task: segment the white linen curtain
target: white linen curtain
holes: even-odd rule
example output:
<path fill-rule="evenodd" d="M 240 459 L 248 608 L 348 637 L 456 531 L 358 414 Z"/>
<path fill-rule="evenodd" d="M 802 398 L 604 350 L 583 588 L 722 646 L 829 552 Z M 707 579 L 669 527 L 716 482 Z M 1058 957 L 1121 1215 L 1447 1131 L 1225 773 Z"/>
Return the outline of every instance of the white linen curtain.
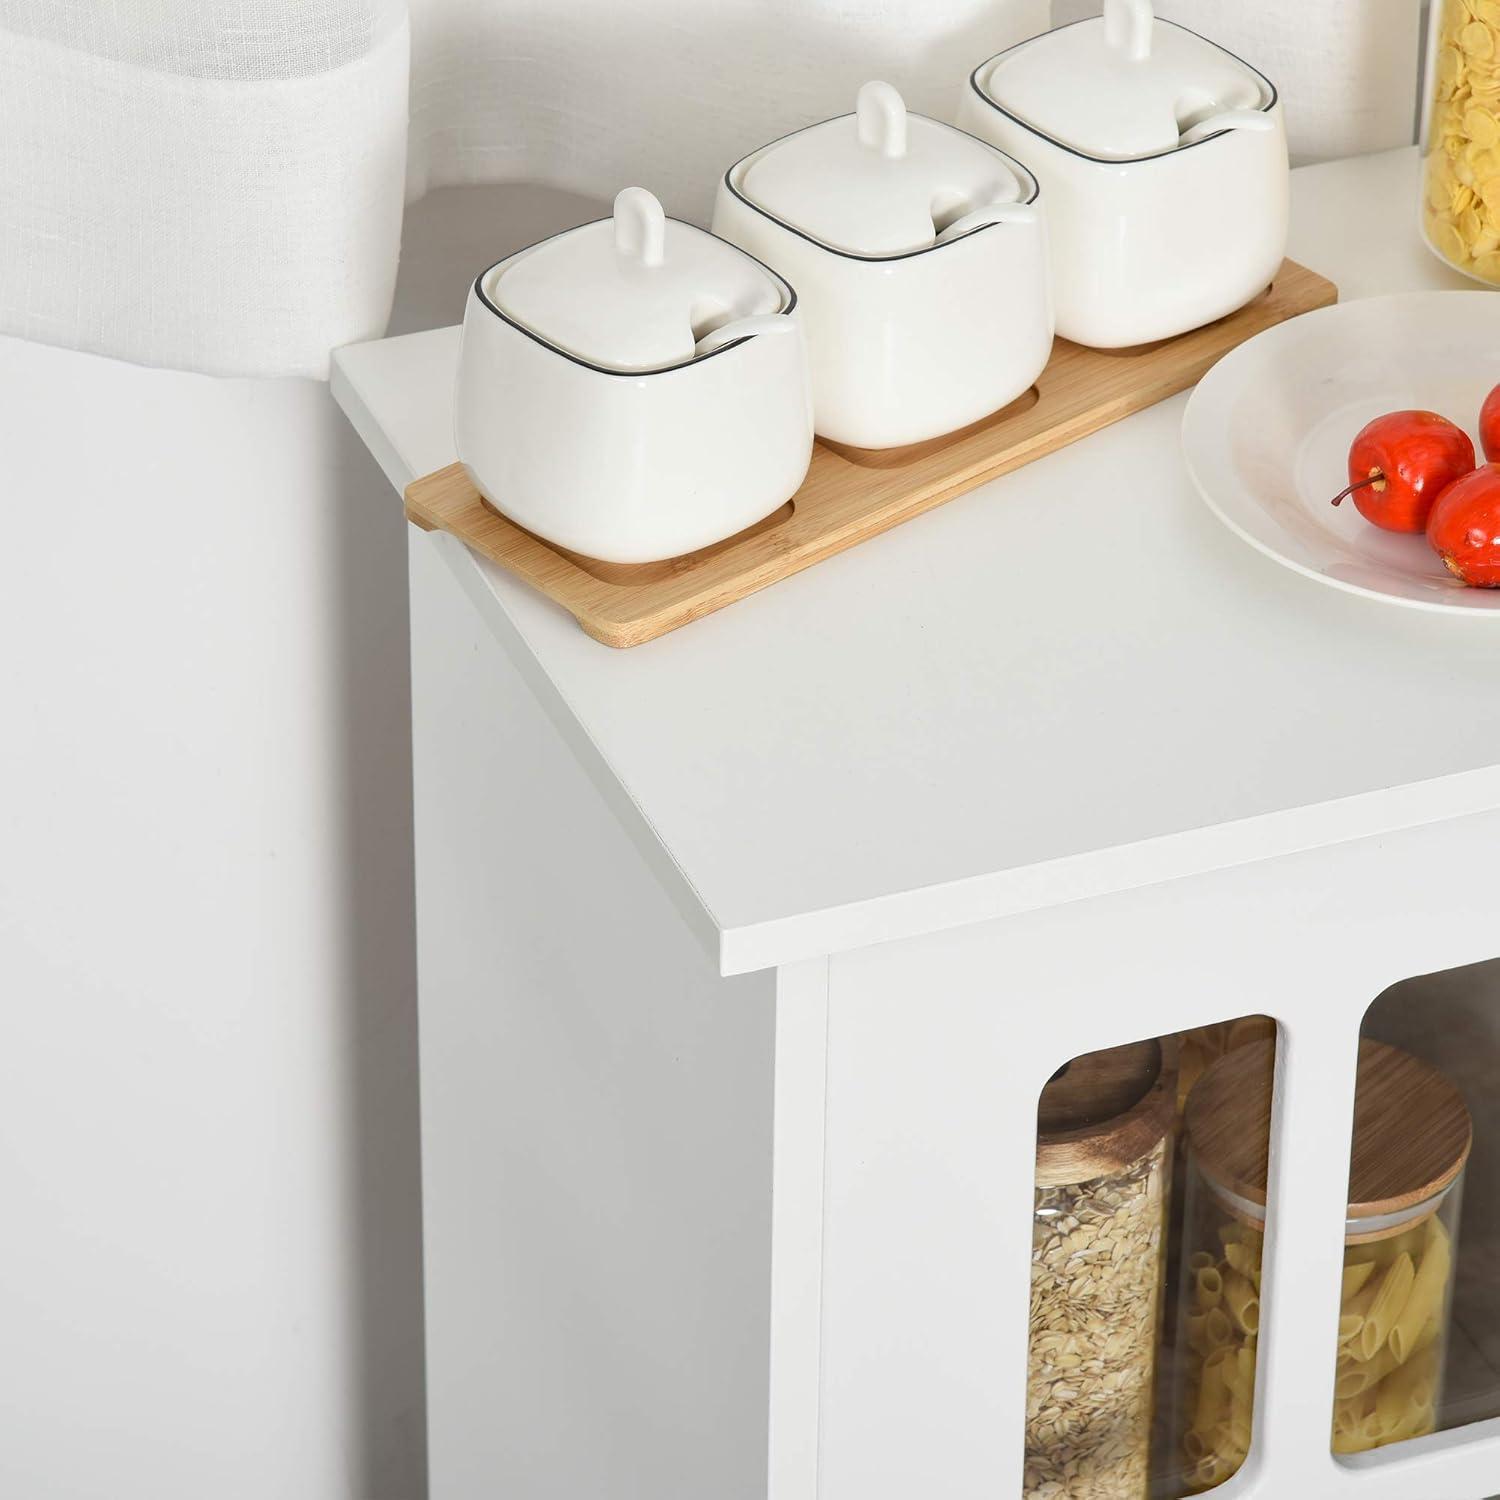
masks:
<path fill-rule="evenodd" d="M 391 298 L 400 234 L 409 51 L 403 0 L 154 0 L 0 0 L 0 332 L 144 362 L 223 374 L 319 373 L 332 346 L 379 331 Z"/>
<path fill-rule="evenodd" d="M 846 108 L 865 77 L 887 76 L 920 111 L 948 116 L 967 70 L 992 52 L 1048 24 L 1049 0 L 513 0 L 409 0 L 348 0 L 0 0 L 0 332 L 160 365 L 224 374 L 325 374 L 331 347 L 381 333 L 394 287 L 404 200 L 437 185 L 539 179 L 605 198 L 632 180 L 650 185 L 676 214 L 704 220 L 718 173 L 739 154 L 786 130 Z M 1161 9 L 1257 59 L 1285 88 L 1295 149 L 1302 159 L 1377 148 L 1412 138 L 1419 0 L 1163 0 Z M 1062 17 L 1098 8 L 1098 0 L 1057 0 Z"/>

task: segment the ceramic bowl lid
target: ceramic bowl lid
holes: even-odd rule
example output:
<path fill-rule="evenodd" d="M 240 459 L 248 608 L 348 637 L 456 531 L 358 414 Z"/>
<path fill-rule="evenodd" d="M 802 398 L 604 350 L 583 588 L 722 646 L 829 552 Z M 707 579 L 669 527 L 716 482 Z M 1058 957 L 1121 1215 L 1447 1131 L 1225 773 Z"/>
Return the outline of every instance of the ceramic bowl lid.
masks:
<path fill-rule="evenodd" d="M 856 113 L 823 122 L 778 141 L 755 156 L 737 185 L 745 197 L 772 216 L 832 248 L 859 255 L 880 256 L 913 253 L 1002 217 L 1019 218 L 1031 213 L 1020 201 L 1029 191 L 1002 153 L 957 129 L 907 112 L 899 93 L 887 83 L 869 82 L 859 91 Z"/>
<path fill-rule="evenodd" d="M 1265 79 L 1223 49 L 1183 28 L 1154 18 L 1150 0 L 1108 0 L 1103 17 L 1054 30 L 1006 52 L 982 70 L 976 82 L 995 104 L 1042 134 L 1091 156 L 1125 160 L 1161 154 L 1225 128 L 1273 128 L 1267 111 L 1274 97 Z"/>
<path fill-rule="evenodd" d="M 613 217 L 560 234 L 495 267 L 480 280 L 483 293 L 506 316 L 547 343 L 590 364 L 621 371 L 649 371 L 686 363 L 738 337 L 791 329 L 791 320 L 780 318 L 788 299 L 785 287 L 753 258 L 709 233 L 666 216 L 654 195 L 639 187 L 624 190 L 615 201 Z"/>

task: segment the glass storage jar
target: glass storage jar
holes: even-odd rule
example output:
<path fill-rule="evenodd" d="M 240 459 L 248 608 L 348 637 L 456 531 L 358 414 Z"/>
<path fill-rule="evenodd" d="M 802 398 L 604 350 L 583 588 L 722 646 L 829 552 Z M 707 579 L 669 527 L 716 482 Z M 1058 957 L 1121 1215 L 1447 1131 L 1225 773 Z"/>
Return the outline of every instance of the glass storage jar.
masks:
<path fill-rule="evenodd" d="M 1424 143 L 1422 223 L 1425 237 L 1433 251 L 1454 267 L 1487 284 L 1500 284 L 1500 0 L 1432 0 Z"/>
<path fill-rule="evenodd" d="M 1473 1138 L 1469 1114 L 1456 1088 L 1435 1069 L 1400 1050 L 1366 1039 L 1360 1049 L 1332 1422 L 1332 1448 L 1339 1454 L 1355 1453 L 1432 1432 L 1436 1429 L 1449 1322 L 1462 1176 Z M 1225 1057 L 1206 1072 L 1189 1101 L 1187 1120 L 1189 1171 L 1177 1335 L 1173 1451 L 1189 1493 L 1212 1488 L 1239 1471 L 1251 1442 L 1275 1043 L 1262 1041 Z"/>
<path fill-rule="evenodd" d="M 1258 1041 L 1276 1039 L 1277 1023 L 1266 1016 L 1248 1016 L 1231 1021 L 1215 1023 L 1191 1029 L 1179 1034 L 1178 1106 L 1180 1118 L 1185 1115 L 1187 1100 L 1196 1082 L 1212 1065 L 1229 1052 Z"/>
<path fill-rule="evenodd" d="M 1176 1097 L 1174 1045 L 1155 1040 L 1080 1057 L 1058 1072 L 1043 1091 L 1039 1107 L 1030 1315 L 1029 1375 L 1024 1488 L 1025 1500 L 1144 1500 L 1148 1490 L 1157 1352 L 1161 1326 L 1165 1233 Z"/>

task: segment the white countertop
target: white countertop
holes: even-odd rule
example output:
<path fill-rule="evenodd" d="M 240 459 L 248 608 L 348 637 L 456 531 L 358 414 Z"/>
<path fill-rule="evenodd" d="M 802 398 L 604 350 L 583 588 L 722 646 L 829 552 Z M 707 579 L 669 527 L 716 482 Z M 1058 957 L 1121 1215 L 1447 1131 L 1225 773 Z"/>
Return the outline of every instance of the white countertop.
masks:
<path fill-rule="evenodd" d="M 1339 593 L 1281 569 L 1223 530 L 1192 489 L 1178 451 L 1184 397 L 1169 401 L 658 641 L 621 653 L 592 642 L 561 608 L 444 538 L 463 581 L 638 839 L 659 845 L 657 864 L 733 973 L 1500 807 L 1500 633 L 1488 621 L 1418 613 Z M 1292 256 L 1336 280 L 1348 298 L 1428 287 L 1473 287 L 1422 249 L 1416 232 L 1417 158 L 1413 149 L 1295 173 Z M 335 356 L 334 392 L 397 488 L 452 461 L 451 396 L 457 328 L 348 347 Z"/>

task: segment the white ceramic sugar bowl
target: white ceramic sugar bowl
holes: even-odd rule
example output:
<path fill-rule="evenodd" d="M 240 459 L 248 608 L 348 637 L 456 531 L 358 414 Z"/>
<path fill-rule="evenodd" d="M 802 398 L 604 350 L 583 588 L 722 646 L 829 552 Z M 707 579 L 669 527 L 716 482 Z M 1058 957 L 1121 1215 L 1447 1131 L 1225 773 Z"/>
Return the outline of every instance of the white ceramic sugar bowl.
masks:
<path fill-rule="evenodd" d="M 632 187 L 617 197 L 613 217 L 568 231 L 501 261 L 478 276 L 467 302 L 455 399 L 455 435 L 459 457 L 485 499 L 516 523 L 562 548 L 613 563 L 640 563 L 680 556 L 731 536 L 773 513 L 796 492 L 807 472 L 812 446 L 811 405 L 804 334 L 791 285 L 742 251 L 695 227 L 667 218 L 654 196 Z"/>
<path fill-rule="evenodd" d="M 1289 210 L 1289 166 L 1282 109 L 1275 87 L 1252 67 L 1197 34 L 1154 17 L 1150 0 L 1106 0 L 1104 16 L 1043 34 L 991 59 L 976 69 L 964 91 L 957 120 L 964 128 L 1025 160 L 1035 173 L 1047 204 L 1059 334 L 1076 342 L 1104 349 L 1166 339 L 1230 314 L 1267 288 L 1284 258 Z"/>
<path fill-rule="evenodd" d="M 1029 389 L 1049 358 L 1053 333 L 1044 226 L 1033 176 L 1003 153 L 948 125 L 908 113 L 897 91 L 885 83 L 869 83 L 860 91 L 855 114 L 823 122 L 765 146 L 731 167 L 719 187 L 713 230 L 776 268 L 798 287 L 808 331 L 817 432 L 832 441 L 865 448 L 884 448 L 926 440 L 968 425 L 1008 404 Z"/>

